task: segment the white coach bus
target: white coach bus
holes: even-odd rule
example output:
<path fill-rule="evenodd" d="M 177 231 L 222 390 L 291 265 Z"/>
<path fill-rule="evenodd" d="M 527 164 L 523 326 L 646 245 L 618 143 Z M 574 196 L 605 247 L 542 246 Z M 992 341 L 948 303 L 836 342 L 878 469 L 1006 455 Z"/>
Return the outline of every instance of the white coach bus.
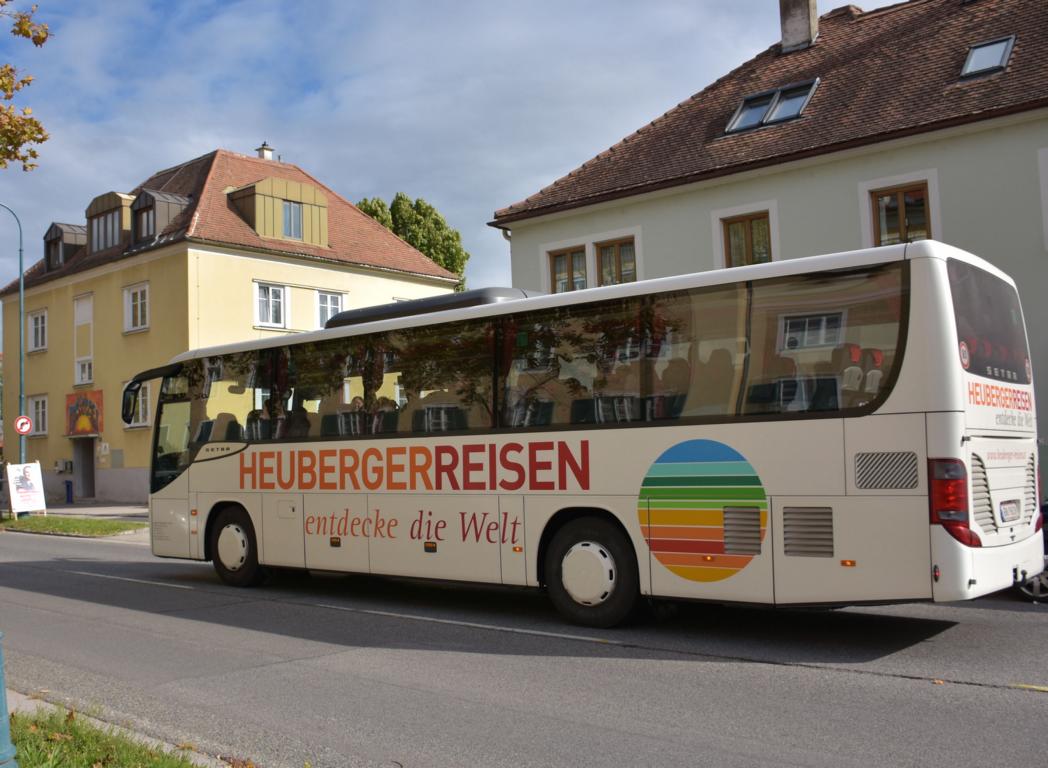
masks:
<path fill-rule="evenodd" d="M 991 264 L 949 246 L 929 241 L 549 295 L 491 289 L 343 312 L 320 331 L 187 352 L 167 366 L 138 375 L 124 392 L 125 421 L 151 400 L 143 383 L 158 378 L 150 507 L 152 550 L 157 556 L 211 560 L 223 581 L 240 586 L 259 584 L 268 566 L 545 587 L 558 611 L 574 622 L 607 627 L 625 619 L 642 596 L 773 605 L 840 605 L 975 598 L 1031 578 L 1043 569 L 1034 396 L 1025 330 L 1014 283 Z"/>

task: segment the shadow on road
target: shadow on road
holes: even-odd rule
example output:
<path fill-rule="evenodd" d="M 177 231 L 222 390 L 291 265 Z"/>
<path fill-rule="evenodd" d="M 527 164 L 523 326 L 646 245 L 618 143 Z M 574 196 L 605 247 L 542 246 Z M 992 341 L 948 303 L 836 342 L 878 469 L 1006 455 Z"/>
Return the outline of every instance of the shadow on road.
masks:
<path fill-rule="evenodd" d="M 165 561 L 153 562 L 68 558 L 55 560 L 0 563 L 0 587 L 259 632 L 348 647 L 418 648 L 476 653 L 694 660 L 733 658 L 774 663 L 855 664 L 876 660 L 920 643 L 955 626 L 955 622 L 875 612 L 752 608 L 681 603 L 659 604 L 632 625 L 614 630 L 596 630 L 563 624 L 543 594 L 532 590 L 361 575 L 310 574 L 277 570 L 264 586 L 246 591 L 222 585 L 208 564 Z M 552 639 L 542 633 L 602 639 L 609 643 Z M 117 578 L 96 578 L 75 571 Z"/>

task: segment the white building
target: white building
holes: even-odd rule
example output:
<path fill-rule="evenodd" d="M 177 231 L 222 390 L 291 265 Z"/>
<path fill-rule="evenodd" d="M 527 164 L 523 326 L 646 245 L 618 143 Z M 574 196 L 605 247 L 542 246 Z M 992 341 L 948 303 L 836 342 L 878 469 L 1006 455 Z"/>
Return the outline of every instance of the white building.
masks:
<path fill-rule="evenodd" d="M 929 238 L 944 241 L 987 258 L 1012 275 L 1020 285 L 1035 372 L 1043 391 L 1048 381 L 1048 4 L 1041 0 L 917 0 L 865 13 L 851 4 L 817 18 L 814 0 L 781 0 L 783 39 L 614 146 L 527 199 L 497 211 L 492 225 L 511 232 L 512 283 L 521 288 L 555 291 Z M 1042 395 L 1038 409 L 1041 435 L 1048 435 L 1048 396 Z"/>

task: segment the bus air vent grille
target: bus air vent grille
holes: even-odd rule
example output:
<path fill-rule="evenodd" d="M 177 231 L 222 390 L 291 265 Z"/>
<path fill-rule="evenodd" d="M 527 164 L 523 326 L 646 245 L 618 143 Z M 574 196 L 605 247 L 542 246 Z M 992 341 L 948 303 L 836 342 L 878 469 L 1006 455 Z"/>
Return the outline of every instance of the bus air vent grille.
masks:
<path fill-rule="evenodd" d="M 973 453 L 971 459 L 971 474 L 972 492 L 971 505 L 972 517 L 976 525 L 986 534 L 996 534 L 998 530 L 993 511 L 993 505 L 985 466 L 983 461 L 979 455 Z"/>
<path fill-rule="evenodd" d="M 1029 524 L 1032 520 L 1037 510 L 1036 487 L 1036 476 L 1035 459 L 1032 454 L 1026 466 L 1026 473 L 1024 491 L 1022 524 Z"/>
<path fill-rule="evenodd" d="M 760 510 L 756 507 L 724 507 L 724 554 L 745 555 L 760 555 L 761 548 Z"/>
<path fill-rule="evenodd" d="M 828 507 L 786 507 L 783 513 L 784 547 L 785 554 L 791 556 L 816 557 L 834 557 L 833 510 Z"/>
<path fill-rule="evenodd" d="M 917 455 L 913 452 L 869 452 L 856 454 L 855 463 L 856 485 L 859 489 L 884 490 L 917 488 L 918 482 L 918 466 Z"/>

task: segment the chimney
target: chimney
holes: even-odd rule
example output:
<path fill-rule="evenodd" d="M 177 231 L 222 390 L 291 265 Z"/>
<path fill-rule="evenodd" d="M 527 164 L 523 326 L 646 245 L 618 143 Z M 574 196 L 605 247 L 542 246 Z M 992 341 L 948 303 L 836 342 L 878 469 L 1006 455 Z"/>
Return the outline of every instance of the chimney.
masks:
<path fill-rule="evenodd" d="M 818 17 L 816 0 L 779 0 L 781 31 L 782 35 L 781 44 L 781 51 L 785 53 L 806 48 L 812 44 L 818 35 Z"/>
<path fill-rule="evenodd" d="M 273 148 L 268 145 L 264 140 L 262 145 L 256 149 L 259 158 L 267 160 L 273 160 Z"/>

